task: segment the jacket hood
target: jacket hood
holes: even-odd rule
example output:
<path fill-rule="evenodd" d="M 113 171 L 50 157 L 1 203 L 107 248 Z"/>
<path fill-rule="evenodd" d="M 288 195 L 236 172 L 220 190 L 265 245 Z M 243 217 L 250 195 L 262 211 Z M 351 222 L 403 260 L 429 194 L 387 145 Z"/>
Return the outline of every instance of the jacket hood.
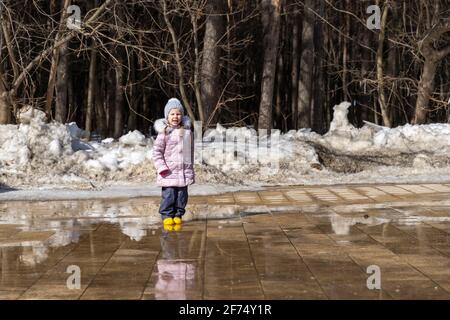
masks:
<path fill-rule="evenodd" d="M 154 124 L 154 128 L 155 130 L 158 134 L 164 132 L 164 129 L 168 126 L 168 122 L 167 119 L 163 118 L 156 120 Z M 190 118 L 187 116 L 183 116 L 181 120 L 181 126 L 182 126 L 186 129 L 190 129 L 192 125 Z"/>

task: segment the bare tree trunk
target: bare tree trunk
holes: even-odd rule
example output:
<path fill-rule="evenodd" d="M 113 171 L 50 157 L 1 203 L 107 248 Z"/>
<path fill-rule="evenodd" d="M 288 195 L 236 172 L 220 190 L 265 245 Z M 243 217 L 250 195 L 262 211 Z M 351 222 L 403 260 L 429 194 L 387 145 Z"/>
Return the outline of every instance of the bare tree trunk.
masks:
<path fill-rule="evenodd" d="M 347 73 L 348 75 L 348 65 L 347 65 L 349 58 L 348 38 L 350 35 L 350 15 L 345 13 L 344 18 L 345 24 L 345 32 L 342 38 L 343 47 L 342 50 L 342 83 L 344 100 L 351 102 L 351 99 L 348 88 Z M 345 5 L 344 10 L 351 11 L 350 4 L 350 0 L 345 0 Z"/>
<path fill-rule="evenodd" d="M 96 126 L 97 130 L 102 138 L 105 138 L 107 133 L 107 128 L 106 113 L 104 107 L 104 103 L 106 88 L 106 82 L 103 76 L 101 82 L 97 81 L 100 85 L 95 86 L 95 92 L 94 96 L 95 102 L 95 110 Z M 99 70 L 101 72 L 97 72 L 97 74 L 104 74 Z M 100 64 L 98 69 L 101 69 L 101 64 Z"/>
<path fill-rule="evenodd" d="M 18 64 L 13 47 L 11 36 L 11 30 L 9 25 L 5 16 L 2 16 L 2 10 L 0 10 L 0 21 L 1 25 L 0 36 L 0 46 L 2 45 L 4 40 L 6 46 L 9 58 L 10 63 L 13 70 L 14 80 L 18 78 L 19 74 L 18 68 Z M 15 101 L 6 94 L 7 87 L 6 80 L 3 69 L 0 62 L 0 81 L 2 86 L 0 93 L 0 98 L 3 102 L 0 102 L 4 107 L 0 106 L 3 111 L 0 110 L 0 114 L 4 114 L 0 116 L 0 124 L 2 123 L 1 121 L 7 121 L 8 124 L 11 120 L 11 110 L 15 117 L 17 110 L 17 105 Z M 0 56 L 0 61 L 4 61 L 1 57 L 1 52 L 2 48 L 0 47 Z M 2 93 L 5 96 L 1 97 Z"/>
<path fill-rule="evenodd" d="M 230 81 L 231 79 L 235 79 L 237 75 L 234 69 L 235 60 L 235 49 L 233 48 L 234 40 L 237 35 L 235 13 L 234 0 L 226 0 L 227 4 L 226 13 L 226 44 L 225 48 L 226 52 L 226 78 L 228 82 L 226 86 L 227 91 L 235 93 L 239 92 L 239 86 L 237 81 Z M 238 118 L 241 119 L 241 108 L 242 106 L 236 98 L 231 101 L 227 100 L 227 107 L 231 110 L 235 110 Z M 220 115 L 220 110 L 218 110 L 218 114 L 215 118 L 214 122 L 216 122 Z M 243 71 L 242 74 L 247 72 Z"/>
<path fill-rule="evenodd" d="M 59 58 L 59 62 L 56 69 L 56 92 L 55 115 L 55 120 L 61 123 L 65 123 L 67 120 L 67 95 L 68 85 L 67 87 L 68 79 L 68 44 L 64 43 L 58 50 Z"/>
<path fill-rule="evenodd" d="M 87 96 L 86 114 L 85 123 L 85 130 L 89 132 L 93 131 L 92 125 L 94 112 L 96 113 L 95 107 L 97 100 L 94 93 L 99 92 L 95 83 L 99 83 L 99 78 L 97 74 L 97 58 L 96 43 L 95 39 L 91 39 L 91 45 L 90 59 L 89 70 Z M 95 1 L 91 1 L 93 6 L 96 7 L 98 4 L 98 0 L 93 0 Z M 99 121 L 97 121 L 97 126 L 99 125 Z"/>
<path fill-rule="evenodd" d="M 149 108 L 148 95 L 145 87 L 143 87 L 142 90 L 142 110 L 143 114 L 145 117 L 149 117 Z M 148 126 L 148 120 L 144 118 L 143 120 L 143 124 L 146 128 L 146 130 L 148 129 L 147 124 Z"/>
<path fill-rule="evenodd" d="M 392 107 L 389 108 L 389 115 L 391 122 L 391 126 L 394 127 L 400 123 L 400 119 L 402 118 L 403 106 L 401 99 L 398 99 L 393 93 L 398 90 L 397 83 L 396 81 L 392 81 L 388 88 L 389 90 L 389 97 L 388 104 L 390 103 Z M 390 78 L 394 79 L 398 77 L 399 73 L 399 50 L 396 44 L 392 42 L 388 42 L 388 53 L 386 71 Z M 391 23 L 393 30 L 401 30 L 401 24 L 400 17 L 399 6 L 398 2 L 391 2 L 392 18 L 392 23 Z"/>
<path fill-rule="evenodd" d="M 314 13 L 310 10 L 314 10 L 314 0 L 305 0 L 303 25 L 302 34 L 302 50 L 300 64 L 300 70 L 298 90 L 298 115 L 297 113 L 298 128 L 311 128 L 311 105 L 313 93 L 312 94 L 313 85 L 312 87 L 314 64 Z"/>
<path fill-rule="evenodd" d="M 274 87 L 276 65 L 277 61 L 276 56 L 278 51 L 279 37 L 281 0 L 262 0 L 262 20 L 264 31 L 264 47 L 264 61 L 261 88 L 261 99 L 259 109 L 258 129 L 266 129 L 270 130 L 272 127 L 272 107 Z"/>
<path fill-rule="evenodd" d="M 325 108 L 324 113 L 324 131 L 328 131 L 331 121 L 331 107 L 332 95 L 330 94 L 332 86 L 329 76 L 326 76 L 324 83 L 325 89 L 324 92 L 328 93 L 324 95 L 324 104 Z M 330 52 L 332 45 L 332 37 L 329 31 L 329 27 L 326 27 L 323 33 L 324 49 L 326 52 Z M 328 73 L 329 69 L 329 63 L 330 59 L 328 55 L 325 58 L 323 73 Z"/>
<path fill-rule="evenodd" d="M 115 98 L 116 90 L 115 92 L 116 87 L 115 82 L 115 69 L 113 68 L 107 67 L 105 71 L 106 93 L 105 107 L 106 111 L 107 124 L 108 132 L 107 131 L 108 136 L 114 136 L 114 128 L 115 106 Z"/>
<path fill-rule="evenodd" d="M 121 57 L 118 57 L 118 62 L 115 66 L 115 77 L 116 81 L 115 92 L 115 100 L 114 123 L 114 129 L 113 138 L 117 139 L 122 136 L 123 131 L 124 127 L 124 122 L 123 117 L 124 119 L 123 110 L 124 105 L 123 88 L 123 68 L 122 63 L 123 61 Z"/>
<path fill-rule="evenodd" d="M 279 45 L 279 49 L 277 53 L 278 59 L 277 57 L 276 78 L 276 82 L 275 86 L 276 90 L 275 105 L 275 118 L 273 122 L 278 129 L 282 129 L 283 122 L 282 111 L 284 102 L 283 99 L 285 89 L 284 84 L 284 65 L 283 48 L 285 39 L 286 25 L 280 16 L 280 24 Z M 282 5 L 280 12 L 281 17 L 284 13 L 284 9 Z"/>
<path fill-rule="evenodd" d="M 142 73 L 140 73 L 141 75 L 141 85 L 142 105 L 141 109 L 144 116 L 145 117 L 141 117 L 142 122 L 142 126 L 145 128 L 145 132 L 147 133 L 149 128 L 148 125 L 149 110 L 149 106 L 148 95 L 146 87 L 146 81 L 142 82 Z M 142 53 L 138 53 L 138 60 L 139 70 L 143 70 L 145 66 L 145 62 Z M 142 37 L 141 35 L 138 36 Z"/>
<path fill-rule="evenodd" d="M 129 60 L 130 60 L 131 66 L 131 74 L 129 80 L 128 86 L 129 90 L 129 97 L 126 101 L 130 104 L 129 105 L 128 128 L 127 129 L 128 131 L 132 131 L 136 130 L 137 114 L 139 112 L 138 108 L 135 83 L 136 83 L 136 70 L 134 66 L 135 64 L 135 56 L 132 54 Z"/>
<path fill-rule="evenodd" d="M 68 122 L 73 121 L 75 121 L 72 119 L 77 117 L 74 113 L 76 110 L 78 102 L 76 100 L 76 94 L 74 93 L 73 76 L 69 73 L 68 72 L 67 83 L 67 92 L 68 112 Z"/>
<path fill-rule="evenodd" d="M 91 133 L 92 129 L 92 120 L 95 101 L 95 97 L 94 95 L 97 90 L 96 89 L 97 65 L 97 53 L 95 47 L 94 49 L 95 44 L 93 43 L 91 50 L 90 58 L 89 77 L 88 91 L 87 108 L 86 113 L 85 130 Z"/>
<path fill-rule="evenodd" d="M 448 104 L 446 108 L 446 117 L 445 121 L 448 123 L 450 123 L 450 97 L 448 97 L 448 90 L 446 85 L 444 81 L 444 77 L 446 79 L 450 79 L 450 62 L 448 62 L 446 66 L 448 67 L 444 68 L 445 72 L 446 73 L 442 74 L 441 83 L 441 94 L 442 98 L 440 98 L 444 101 L 448 98 L 447 102 Z"/>
<path fill-rule="evenodd" d="M 198 110 L 200 121 L 204 124 L 205 119 L 204 111 L 201 92 L 200 73 L 200 58 L 198 38 L 198 13 L 196 12 L 191 15 L 191 21 L 193 26 L 194 48 L 195 59 L 194 72 L 194 83 L 193 83 Z"/>
<path fill-rule="evenodd" d="M 291 123 L 292 129 L 298 129 L 297 122 L 297 115 L 298 111 L 297 106 L 298 100 L 297 102 L 298 90 L 298 73 L 299 39 L 299 24 L 298 19 L 299 15 L 296 8 L 293 14 L 292 21 L 293 26 L 292 33 L 292 55 L 291 78 Z"/>
<path fill-rule="evenodd" d="M 276 81 L 276 86 L 277 90 L 276 91 L 275 114 L 275 118 L 276 128 L 280 128 L 281 130 L 282 120 L 282 109 L 283 99 L 284 83 L 283 79 L 284 65 L 283 56 L 281 52 L 279 52 L 278 57 L 276 76 L 277 80 Z"/>
<path fill-rule="evenodd" d="M 208 0 L 206 7 L 206 15 L 207 13 L 205 32 L 203 44 L 203 55 L 201 73 L 201 87 L 202 103 L 204 111 L 204 117 L 207 122 L 206 125 L 214 121 L 211 117 L 213 111 L 219 102 L 220 94 L 220 79 L 219 75 L 220 71 L 220 64 L 221 50 L 219 45 L 225 31 L 225 21 L 223 4 L 223 0 Z"/>
<path fill-rule="evenodd" d="M 425 38 L 420 44 L 421 52 L 425 59 L 424 65 L 418 87 L 418 95 L 415 108 L 415 115 L 413 123 L 416 124 L 421 124 L 426 122 L 429 101 L 434 88 L 434 79 L 439 62 L 447 56 L 450 52 L 450 44 L 440 50 L 436 50 L 433 46 L 433 42 L 439 39 L 444 34 L 450 31 L 450 22 L 446 22 L 446 24 L 441 26 L 437 26 L 427 34 Z"/>
<path fill-rule="evenodd" d="M 11 106 L 9 102 L 8 103 L 8 98 L 7 91 L 4 84 L 4 77 L 0 69 L 0 124 L 6 124 L 10 123 Z"/>
<path fill-rule="evenodd" d="M 371 118 L 374 114 L 370 112 L 372 108 L 371 103 L 371 96 L 372 95 L 368 94 L 370 73 L 372 62 L 372 50 L 370 50 L 372 45 L 372 31 L 366 28 L 365 27 L 360 36 L 360 40 L 362 44 L 359 49 L 359 53 L 361 62 L 360 77 L 361 79 L 359 89 L 359 100 L 360 100 L 358 105 L 359 109 L 358 116 L 358 125 L 362 125 L 364 120 L 375 122 L 372 118 Z M 362 4 L 362 9 L 365 13 L 365 5 Z"/>
<path fill-rule="evenodd" d="M 379 35 L 378 47 L 377 54 L 377 70 L 378 92 L 378 98 L 384 125 L 388 127 L 392 127 L 390 116 L 390 112 L 387 103 L 384 91 L 384 82 L 383 59 L 385 32 L 386 28 L 388 11 L 389 7 L 389 0 L 386 0 L 383 10 L 381 21 L 381 27 Z"/>
<path fill-rule="evenodd" d="M 50 118 L 52 118 L 51 105 L 52 107 L 53 96 L 55 88 L 55 83 L 58 82 L 61 86 L 61 80 L 56 78 L 61 75 L 59 65 L 59 58 L 62 57 L 65 59 L 65 63 L 67 66 L 67 58 L 63 52 L 67 54 L 67 41 L 59 47 L 54 49 L 52 59 L 49 78 L 48 82 L 46 98 L 46 107 L 45 109 Z M 67 16 L 67 9 L 71 0 L 61 0 L 61 11 L 60 22 L 57 33 L 55 39 L 55 43 L 60 39 L 63 28 L 64 22 Z M 55 119 L 60 122 L 64 123 L 65 119 L 57 118 L 65 114 L 64 110 L 58 110 L 58 107 L 61 107 L 61 104 L 56 106 Z M 66 108 L 66 106 L 63 107 Z"/>
<path fill-rule="evenodd" d="M 437 66 L 439 61 L 436 61 L 432 59 L 425 58 L 425 61 L 421 77 L 419 82 L 418 89 L 418 95 L 415 112 L 414 124 L 422 124 L 426 122 L 427 118 L 428 104 L 431 94 L 434 89 L 434 79 L 436 72 Z"/>
<path fill-rule="evenodd" d="M 324 133 L 325 126 L 324 125 L 324 92 L 326 92 L 324 79 L 323 74 L 323 66 L 322 57 L 325 55 L 322 43 L 324 42 L 323 39 L 322 21 L 318 21 L 315 26 L 315 47 L 318 48 L 315 53 L 314 74 L 315 74 L 314 78 L 316 79 L 314 89 L 314 99 L 313 122 L 312 127 L 315 132 L 320 133 Z M 322 0 L 318 5 L 318 12 L 320 16 L 324 16 L 324 3 Z"/>
<path fill-rule="evenodd" d="M 2 63 L 0 63 L 0 125 L 3 124 L 7 124 L 11 121 L 10 120 L 11 107 L 8 101 L 8 97 L 6 85 L 6 80 L 4 74 Z M 3 43 L 3 34 L 4 33 L 0 32 L 0 43 Z M 0 44 L 0 61 L 2 61 L 2 47 Z"/>
<path fill-rule="evenodd" d="M 395 45 L 389 43 L 388 63 L 387 64 L 386 73 L 393 79 L 398 76 L 398 62 L 397 49 Z M 391 126 L 395 127 L 399 119 L 398 115 L 400 111 L 401 101 L 398 103 L 394 100 L 389 99 L 391 104 L 392 105 L 397 107 L 393 107 L 389 108 L 389 117 L 391 121 Z M 395 89 L 395 82 L 393 82 L 389 89 L 390 92 L 393 92 Z"/>

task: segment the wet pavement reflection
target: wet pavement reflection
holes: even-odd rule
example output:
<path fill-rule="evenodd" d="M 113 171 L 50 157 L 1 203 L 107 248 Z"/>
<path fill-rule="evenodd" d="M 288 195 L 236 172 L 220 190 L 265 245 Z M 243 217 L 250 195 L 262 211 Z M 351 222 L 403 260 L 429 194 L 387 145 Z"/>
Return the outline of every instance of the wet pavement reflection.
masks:
<path fill-rule="evenodd" d="M 450 299 L 450 195 L 444 185 L 398 185 L 393 186 L 321 187 L 285 187 L 267 191 L 234 193 L 210 197 L 194 197 L 188 206 L 188 213 L 181 228 L 168 230 L 162 227 L 158 213 L 158 198 L 106 201 L 0 202 L 0 299 Z M 379 270 L 379 279 L 367 270 L 374 266 Z M 380 288 L 369 285 L 378 282 Z"/>

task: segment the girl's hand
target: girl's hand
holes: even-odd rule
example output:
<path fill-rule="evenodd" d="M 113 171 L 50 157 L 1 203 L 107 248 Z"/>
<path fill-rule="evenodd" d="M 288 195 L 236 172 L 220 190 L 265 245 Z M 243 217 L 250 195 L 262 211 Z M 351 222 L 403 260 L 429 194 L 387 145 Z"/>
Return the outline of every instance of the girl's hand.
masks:
<path fill-rule="evenodd" d="M 164 171 L 160 172 L 160 174 L 163 178 L 167 176 L 168 175 L 170 171 L 166 169 L 167 170 L 162 170 Z"/>

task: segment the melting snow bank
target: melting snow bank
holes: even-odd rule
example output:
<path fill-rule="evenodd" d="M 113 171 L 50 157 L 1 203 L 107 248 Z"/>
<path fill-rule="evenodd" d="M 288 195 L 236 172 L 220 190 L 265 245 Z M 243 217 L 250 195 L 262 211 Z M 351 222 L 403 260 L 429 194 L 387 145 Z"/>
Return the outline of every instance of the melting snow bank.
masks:
<path fill-rule="evenodd" d="M 310 143 L 318 153 L 320 158 L 325 166 L 338 172 L 353 173 L 371 169 L 382 166 L 393 166 L 400 167 L 399 171 L 412 176 L 422 173 L 426 174 L 434 168 L 450 167 L 450 124 L 406 125 L 391 129 L 366 122 L 366 125 L 359 129 L 352 126 L 349 122 L 347 116 L 349 103 L 344 102 L 334 107 L 334 117 L 328 133 L 323 136 L 315 134 L 304 134 L 301 138 Z M 443 173 L 448 175 L 449 170 L 436 170 L 435 174 Z M 396 173 L 397 168 L 392 168 L 392 173 Z M 407 168 L 406 173 L 402 168 Z"/>
<path fill-rule="evenodd" d="M 360 183 L 450 182 L 450 124 L 407 125 L 391 129 L 368 123 L 360 129 L 353 127 L 347 120 L 349 103 L 344 102 L 335 107 L 334 117 L 329 132 L 324 135 L 317 134 L 308 129 L 292 130 L 283 135 L 275 129 L 270 137 L 264 136 L 252 129 L 235 127 L 226 129 L 218 124 L 216 128 L 208 131 L 201 137 L 196 137 L 196 180 L 201 190 L 203 185 L 233 186 L 251 188 L 275 185 L 305 184 L 310 185 Z M 13 197 L 14 192 L 1 192 L 2 188 L 42 189 L 34 192 L 50 192 L 44 190 L 58 188 L 61 195 L 71 193 L 63 189 L 75 189 L 86 190 L 76 195 L 82 198 L 113 196 L 122 188 L 119 194 L 134 195 L 150 195 L 155 185 L 156 174 L 151 157 L 153 140 L 136 131 L 130 132 L 116 141 L 110 138 L 100 141 L 87 141 L 85 132 L 72 123 L 65 125 L 53 122 L 45 123 L 45 115 L 39 110 L 26 109 L 21 113 L 19 125 L 0 125 L 0 196 Z M 212 192 L 227 190 L 220 187 Z"/>

